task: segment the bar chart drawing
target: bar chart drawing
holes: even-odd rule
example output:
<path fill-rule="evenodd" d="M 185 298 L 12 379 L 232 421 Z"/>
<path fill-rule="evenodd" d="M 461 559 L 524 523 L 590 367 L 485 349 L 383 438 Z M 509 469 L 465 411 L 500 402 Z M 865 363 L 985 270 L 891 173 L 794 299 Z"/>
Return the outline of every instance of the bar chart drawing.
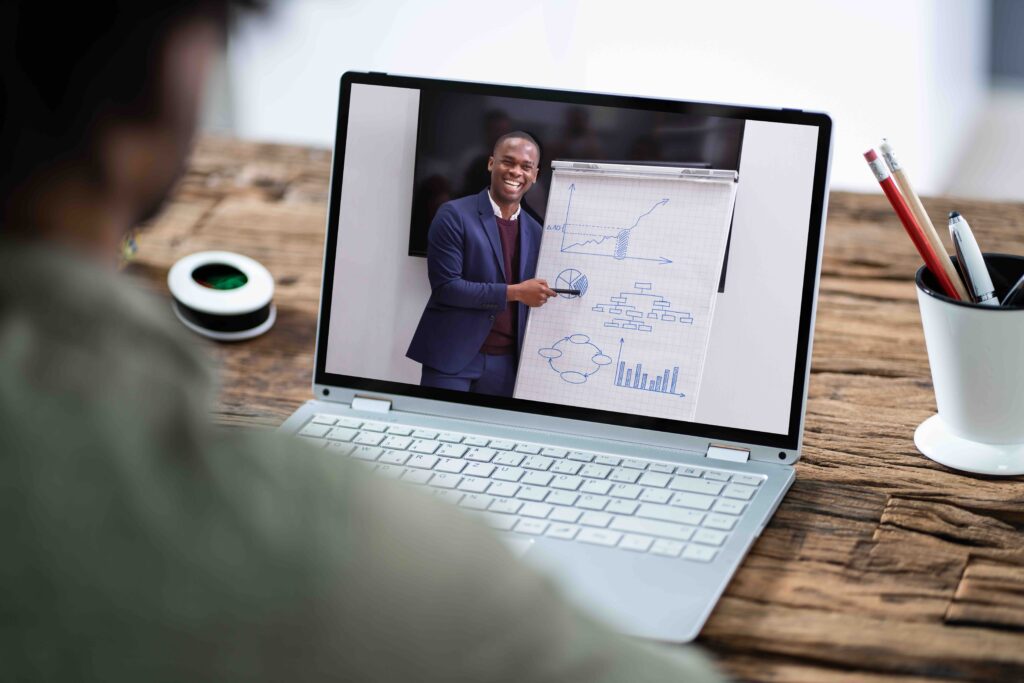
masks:
<path fill-rule="evenodd" d="M 616 296 L 612 296 L 609 301 L 594 305 L 590 310 L 612 317 L 603 322 L 603 327 L 633 330 L 643 332 L 652 332 L 657 327 L 663 325 L 693 325 L 694 318 L 691 312 L 671 309 L 671 301 L 652 291 L 653 283 L 636 281 L 632 290 L 621 292 Z"/>
<path fill-rule="evenodd" d="M 685 398 L 686 394 L 677 390 L 679 379 L 680 369 L 678 365 L 671 368 L 665 368 L 660 373 L 654 374 L 646 371 L 641 362 L 627 367 L 627 362 L 621 359 L 625 340 L 620 338 L 614 385 L 620 388 L 673 395 Z"/>

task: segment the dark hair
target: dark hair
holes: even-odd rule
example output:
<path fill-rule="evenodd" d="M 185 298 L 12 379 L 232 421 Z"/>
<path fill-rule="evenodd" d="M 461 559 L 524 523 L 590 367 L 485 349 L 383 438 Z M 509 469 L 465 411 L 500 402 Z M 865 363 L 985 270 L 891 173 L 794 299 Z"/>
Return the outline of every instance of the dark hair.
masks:
<path fill-rule="evenodd" d="M 226 35 L 235 8 L 261 8 L 266 4 L 258 0 L 94 0 L 62 4 L 59 8 L 36 0 L 17 0 L 0 6 L 0 51 L 3 55 L 0 97 L 0 202 L 6 203 L 18 187 L 42 170 L 63 162 L 91 162 L 98 123 L 111 119 L 152 119 L 159 111 L 159 58 L 170 34 L 191 19 L 209 19 L 221 27 Z"/>
<path fill-rule="evenodd" d="M 497 149 L 500 144 L 506 140 L 511 139 L 522 139 L 528 141 L 536 147 L 538 151 L 538 155 L 540 155 L 542 150 L 540 143 L 530 134 L 521 130 L 517 130 L 502 135 L 496 140 L 492 151 Z"/>

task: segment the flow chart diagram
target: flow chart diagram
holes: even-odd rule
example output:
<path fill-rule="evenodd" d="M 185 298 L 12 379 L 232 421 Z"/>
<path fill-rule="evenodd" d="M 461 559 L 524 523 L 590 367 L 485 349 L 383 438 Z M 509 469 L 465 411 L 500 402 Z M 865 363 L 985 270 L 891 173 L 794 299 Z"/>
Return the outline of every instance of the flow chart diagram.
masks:
<path fill-rule="evenodd" d="M 671 309 L 671 302 L 662 296 L 651 291 L 654 285 L 650 282 L 635 282 L 633 290 L 622 292 L 612 297 L 609 302 L 594 305 L 591 310 L 613 317 L 602 322 L 604 327 L 634 330 L 645 332 L 652 332 L 656 325 L 693 325 L 694 319 L 690 312 Z"/>

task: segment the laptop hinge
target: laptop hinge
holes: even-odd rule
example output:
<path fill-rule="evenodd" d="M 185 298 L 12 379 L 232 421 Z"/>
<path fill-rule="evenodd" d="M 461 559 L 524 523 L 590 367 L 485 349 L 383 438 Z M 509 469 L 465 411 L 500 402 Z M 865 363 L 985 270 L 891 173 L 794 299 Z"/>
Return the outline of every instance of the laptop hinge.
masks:
<path fill-rule="evenodd" d="M 351 405 L 351 409 L 356 410 L 377 413 L 388 413 L 391 408 L 391 401 L 380 399 L 355 396 L 352 400 Z"/>
<path fill-rule="evenodd" d="M 750 450 L 727 446 L 709 445 L 706 457 L 719 460 L 734 462 L 748 462 L 750 455 Z"/>

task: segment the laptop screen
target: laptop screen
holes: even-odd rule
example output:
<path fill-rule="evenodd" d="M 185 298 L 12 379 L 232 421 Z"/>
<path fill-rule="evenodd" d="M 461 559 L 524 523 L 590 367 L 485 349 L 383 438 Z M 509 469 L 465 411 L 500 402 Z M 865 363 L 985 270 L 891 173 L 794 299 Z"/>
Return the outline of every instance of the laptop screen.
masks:
<path fill-rule="evenodd" d="M 795 448 L 802 417 L 830 135 L 829 118 L 815 114 L 351 73 L 343 77 L 332 189 L 316 383 Z"/>

